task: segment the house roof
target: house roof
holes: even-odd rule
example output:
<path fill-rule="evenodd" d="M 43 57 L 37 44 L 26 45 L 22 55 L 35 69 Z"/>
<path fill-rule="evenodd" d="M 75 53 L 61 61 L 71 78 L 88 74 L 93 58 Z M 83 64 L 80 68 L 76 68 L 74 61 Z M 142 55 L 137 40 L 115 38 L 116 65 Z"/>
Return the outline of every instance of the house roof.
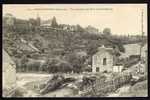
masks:
<path fill-rule="evenodd" d="M 102 46 L 98 48 L 98 52 L 105 51 L 111 54 L 112 55 L 116 54 L 115 53 L 113 49 L 114 48 L 106 48 L 103 44 Z"/>

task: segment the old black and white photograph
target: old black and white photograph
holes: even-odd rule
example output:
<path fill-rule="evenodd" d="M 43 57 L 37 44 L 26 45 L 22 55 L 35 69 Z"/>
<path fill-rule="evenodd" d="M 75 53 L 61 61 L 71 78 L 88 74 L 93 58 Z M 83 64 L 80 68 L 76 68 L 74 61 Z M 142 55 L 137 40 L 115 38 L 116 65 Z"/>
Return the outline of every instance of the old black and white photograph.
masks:
<path fill-rule="evenodd" d="M 3 4 L 2 23 L 3 34 L 2 63 L 2 96 L 5 97 L 148 97 L 148 54 L 147 9 L 147 4 L 141 4 Z"/>

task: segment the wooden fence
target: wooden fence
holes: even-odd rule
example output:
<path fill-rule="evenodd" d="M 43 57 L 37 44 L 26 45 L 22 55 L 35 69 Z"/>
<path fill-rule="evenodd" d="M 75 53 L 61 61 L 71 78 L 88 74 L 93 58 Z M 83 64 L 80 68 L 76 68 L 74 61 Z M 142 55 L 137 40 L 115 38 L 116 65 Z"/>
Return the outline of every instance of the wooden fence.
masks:
<path fill-rule="evenodd" d="M 92 84 L 87 85 L 83 87 L 83 94 L 80 95 L 82 96 L 90 95 L 95 96 L 101 96 L 105 95 L 109 92 L 115 91 L 117 89 L 127 83 L 129 83 L 132 77 L 132 75 L 130 74 L 124 73 L 122 74 L 117 76 L 110 80 L 106 80 L 106 81 L 100 79 L 96 79 L 96 81 Z"/>

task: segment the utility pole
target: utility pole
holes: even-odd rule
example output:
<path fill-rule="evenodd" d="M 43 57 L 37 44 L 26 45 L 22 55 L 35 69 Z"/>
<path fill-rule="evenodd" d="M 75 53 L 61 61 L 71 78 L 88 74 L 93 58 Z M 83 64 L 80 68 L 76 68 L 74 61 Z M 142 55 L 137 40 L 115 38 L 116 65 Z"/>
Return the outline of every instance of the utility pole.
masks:
<path fill-rule="evenodd" d="M 141 37 L 140 50 L 140 62 L 138 68 L 138 72 L 142 71 L 140 70 L 142 58 L 141 56 L 142 52 L 143 42 L 143 38 L 144 34 L 143 29 L 143 10 L 142 8 L 141 17 Z"/>
<path fill-rule="evenodd" d="M 141 39 L 140 52 L 140 60 L 141 62 L 141 58 L 142 46 L 144 34 L 143 29 L 143 10 L 142 8 L 141 17 L 141 34 L 142 32 L 141 36 L 142 35 Z"/>

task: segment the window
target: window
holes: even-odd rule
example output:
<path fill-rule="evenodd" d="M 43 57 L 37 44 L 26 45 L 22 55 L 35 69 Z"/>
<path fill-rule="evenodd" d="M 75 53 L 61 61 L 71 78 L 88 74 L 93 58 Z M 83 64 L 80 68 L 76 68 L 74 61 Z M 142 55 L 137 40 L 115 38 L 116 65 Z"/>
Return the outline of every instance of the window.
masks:
<path fill-rule="evenodd" d="M 96 72 L 99 72 L 99 67 L 96 67 Z"/>
<path fill-rule="evenodd" d="M 106 65 L 106 58 L 103 58 L 103 65 Z"/>

